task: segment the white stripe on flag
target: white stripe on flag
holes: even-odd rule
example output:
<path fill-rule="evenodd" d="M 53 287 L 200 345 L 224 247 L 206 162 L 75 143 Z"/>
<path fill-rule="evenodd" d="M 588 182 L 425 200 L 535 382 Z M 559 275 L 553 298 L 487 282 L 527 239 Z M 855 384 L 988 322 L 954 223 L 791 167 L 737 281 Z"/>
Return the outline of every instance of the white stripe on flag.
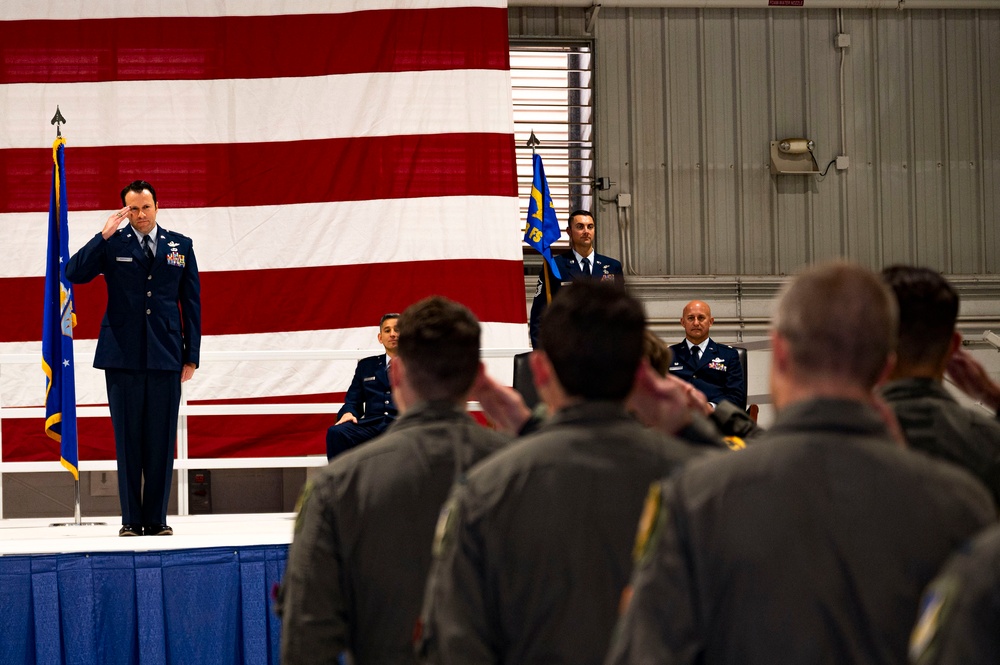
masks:
<path fill-rule="evenodd" d="M 179 2 L 175 0 L 141 0 L 142 15 L 149 17 L 201 17 L 226 16 L 328 14 L 391 9 L 428 9 L 450 7 L 484 7 L 507 8 L 507 0 L 300 0 L 279 2 L 274 0 L 240 0 L 236 2 Z M 135 15 L 137 0 L 88 0 L 77 2 L 44 2 L 40 0 L 5 0 L 0 6 L 0 20 L 62 20 L 115 18 Z"/>
<path fill-rule="evenodd" d="M 340 360 L 300 361 L 216 361 L 203 363 L 196 373 L 196 380 L 183 385 L 186 400 L 212 400 L 290 396 L 347 391 L 356 366 L 355 359 Z M 207 336 L 203 338 L 202 352 L 294 351 L 319 350 L 355 351 L 358 358 L 383 352 L 377 341 L 378 320 L 369 327 L 343 329 L 246 335 Z M 5 407 L 44 406 L 44 383 L 38 380 L 38 363 L 7 365 L 0 379 L 0 391 Z M 96 340 L 75 340 L 77 394 L 78 405 L 105 404 L 107 400 L 104 372 L 91 367 L 90 361 L 96 346 Z M 524 348 L 528 342 L 524 325 L 482 322 L 482 345 L 484 349 Z M 40 357 L 40 342 L 0 343 L 0 354 L 30 354 Z M 491 374 L 500 380 L 510 381 L 513 367 L 510 359 L 485 360 Z"/>
<path fill-rule="evenodd" d="M 162 206 L 156 219 L 163 227 L 192 237 L 201 272 L 348 265 L 361 263 L 442 260 L 456 257 L 522 261 L 519 244 L 511 241 L 511 224 L 490 223 L 485 220 L 518 219 L 518 201 L 511 197 L 438 197 L 224 208 L 172 209 Z M 20 248 L 0 263 L 0 278 L 44 276 L 45 236 L 37 231 L 46 224 L 46 213 L 0 213 L 0 224 L 7 242 L 13 242 Z M 76 211 L 70 213 L 70 252 L 74 252 L 92 239 L 112 211 Z M 374 219 L 386 230 L 372 233 Z"/>
<path fill-rule="evenodd" d="M 3 121 L 0 125 L 0 148 L 34 148 L 51 143 L 52 126 L 39 118 L 49 118 L 57 105 L 72 124 L 67 127 L 70 148 L 97 146 L 203 144 L 275 142 L 351 137 L 457 133 L 513 133 L 509 72 L 490 70 L 446 70 L 440 71 L 353 74 L 295 78 L 103 82 L 99 83 L 18 84 L 4 86 Z"/>

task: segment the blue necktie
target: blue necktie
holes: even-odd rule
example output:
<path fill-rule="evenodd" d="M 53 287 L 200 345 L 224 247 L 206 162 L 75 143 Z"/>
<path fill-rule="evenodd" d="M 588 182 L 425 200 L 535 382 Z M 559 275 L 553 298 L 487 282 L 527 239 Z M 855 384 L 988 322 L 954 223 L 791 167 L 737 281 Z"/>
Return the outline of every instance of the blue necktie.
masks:
<path fill-rule="evenodd" d="M 584 276 L 588 278 L 591 277 L 590 262 L 589 258 L 584 258 L 581 263 L 582 267 L 582 272 Z"/>
<path fill-rule="evenodd" d="M 155 258 L 151 247 L 151 243 L 149 235 L 146 235 L 143 239 L 143 245 L 145 254 L 148 260 L 151 261 Z"/>

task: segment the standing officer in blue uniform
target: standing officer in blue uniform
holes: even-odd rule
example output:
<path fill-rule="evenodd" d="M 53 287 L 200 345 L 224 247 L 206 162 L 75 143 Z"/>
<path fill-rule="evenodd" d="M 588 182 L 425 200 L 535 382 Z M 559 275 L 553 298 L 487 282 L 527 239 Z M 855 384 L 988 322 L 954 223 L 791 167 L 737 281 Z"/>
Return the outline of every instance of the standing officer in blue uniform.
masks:
<path fill-rule="evenodd" d="M 397 357 L 399 333 L 399 313 L 386 313 L 381 318 L 377 337 L 387 353 L 361 359 L 358 363 L 352 382 L 347 392 L 343 407 L 339 410 L 337 422 L 327 430 L 327 460 L 374 438 L 386 430 L 398 414 L 391 392 L 388 370 L 392 360 Z"/>
<path fill-rule="evenodd" d="M 713 407 L 726 399 L 742 409 L 746 409 L 746 390 L 744 384 L 744 374 L 737 350 L 730 346 L 716 342 L 709 337 L 710 329 L 714 322 L 709 305 L 703 301 L 693 300 L 684 307 L 680 321 L 685 331 L 686 340 L 670 346 L 674 359 L 669 368 L 670 374 L 691 383 L 703 393 Z"/>
<path fill-rule="evenodd" d="M 119 536 L 173 535 L 166 518 L 174 460 L 181 385 L 192 377 L 199 363 L 201 328 L 200 280 L 191 238 L 159 227 L 156 222 L 158 210 L 155 188 L 147 181 L 135 180 L 120 192 L 124 207 L 111 215 L 100 232 L 70 259 L 66 267 L 66 278 L 73 283 L 86 283 L 103 273 L 109 297 L 97 344 L 94 366 L 105 370 L 110 412 L 115 436 L 122 525 Z M 126 219 L 130 224 L 118 228 Z"/>
<path fill-rule="evenodd" d="M 555 297 L 562 285 L 577 279 L 587 278 L 603 281 L 612 281 L 620 286 L 625 285 L 621 263 L 617 260 L 594 252 L 595 224 L 593 215 L 588 210 L 576 210 L 570 214 L 567 229 L 572 250 L 553 257 L 562 279 L 558 280 L 549 272 L 548 286 L 551 297 L 546 296 L 545 274 L 549 269 L 543 265 L 543 273 L 539 278 L 530 312 L 529 331 L 532 348 L 537 348 L 537 344 L 541 317 L 551 299 Z"/>

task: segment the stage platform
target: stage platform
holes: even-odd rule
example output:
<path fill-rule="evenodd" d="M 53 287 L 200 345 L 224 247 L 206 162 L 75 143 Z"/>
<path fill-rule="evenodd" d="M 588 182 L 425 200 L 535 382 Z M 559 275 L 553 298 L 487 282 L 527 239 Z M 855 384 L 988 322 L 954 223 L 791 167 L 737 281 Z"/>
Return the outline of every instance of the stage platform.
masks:
<path fill-rule="evenodd" d="M 272 513 L 266 514 L 169 516 L 168 520 L 175 533 L 172 537 L 118 537 L 121 516 L 107 516 L 83 517 L 81 526 L 73 525 L 73 518 L 15 519 L 0 520 L 0 556 L 96 552 L 128 552 L 264 545 L 288 545 L 291 541 L 295 513 Z M 69 524 L 68 526 L 49 526 L 54 523 Z M 102 521 L 103 525 L 88 524 Z"/>
<path fill-rule="evenodd" d="M 185 662 L 241 665 L 279 663 L 280 621 L 274 611 L 273 597 L 282 576 L 292 535 L 294 514 L 173 516 L 168 519 L 176 534 L 170 537 L 119 537 L 120 517 L 86 517 L 83 525 L 49 526 L 52 522 L 70 522 L 74 520 L 34 519 L 0 520 L 0 663 L 46 663 L 156 665 Z"/>

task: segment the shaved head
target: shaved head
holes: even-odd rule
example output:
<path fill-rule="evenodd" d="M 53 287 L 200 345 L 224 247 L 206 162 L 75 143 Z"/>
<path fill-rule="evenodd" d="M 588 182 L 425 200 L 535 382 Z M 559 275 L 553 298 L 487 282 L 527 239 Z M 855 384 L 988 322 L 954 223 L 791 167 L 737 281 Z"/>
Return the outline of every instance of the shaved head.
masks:
<path fill-rule="evenodd" d="M 684 307 L 680 321 L 685 331 L 686 337 L 691 343 L 696 345 L 700 344 L 709 337 L 710 329 L 714 322 L 709 305 L 703 301 L 697 300 L 692 300 Z"/>

